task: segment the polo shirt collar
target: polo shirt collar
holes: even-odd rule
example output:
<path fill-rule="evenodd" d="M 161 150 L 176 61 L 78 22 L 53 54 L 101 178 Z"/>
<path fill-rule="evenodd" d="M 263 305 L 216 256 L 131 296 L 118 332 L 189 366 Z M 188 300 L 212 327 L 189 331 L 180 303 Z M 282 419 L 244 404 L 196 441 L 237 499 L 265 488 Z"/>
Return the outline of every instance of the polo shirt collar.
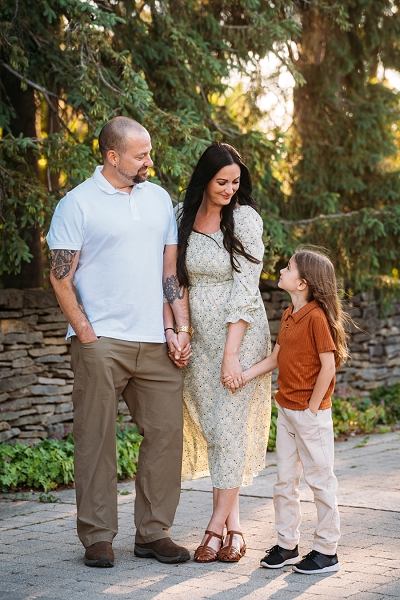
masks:
<path fill-rule="evenodd" d="M 285 320 L 292 318 L 294 321 L 296 323 L 314 309 L 319 307 L 319 305 L 316 300 L 313 300 L 300 309 L 300 310 L 293 314 L 292 312 L 293 308 L 293 304 L 290 305 L 291 310 L 289 310 L 287 316 Z"/>
<path fill-rule="evenodd" d="M 127 192 L 122 192 L 114 187 L 106 178 L 102 175 L 103 165 L 97 166 L 93 175 L 93 179 L 97 185 L 100 189 L 102 191 L 110 195 L 118 193 L 125 193 Z M 134 188 L 143 188 L 147 182 L 143 182 L 139 184 L 135 184 Z"/>

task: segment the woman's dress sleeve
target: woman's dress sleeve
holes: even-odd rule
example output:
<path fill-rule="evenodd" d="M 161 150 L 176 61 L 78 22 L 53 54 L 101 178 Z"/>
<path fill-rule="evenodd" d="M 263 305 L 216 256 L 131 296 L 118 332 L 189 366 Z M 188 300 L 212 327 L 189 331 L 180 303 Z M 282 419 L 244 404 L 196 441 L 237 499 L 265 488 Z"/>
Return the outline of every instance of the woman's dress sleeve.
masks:
<path fill-rule="evenodd" d="M 260 261 L 260 263 L 254 263 L 242 256 L 235 254 L 235 256 L 240 272 L 233 270 L 233 275 L 234 281 L 229 301 L 227 305 L 227 316 L 224 323 L 235 323 L 242 319 L 250 324 L 254 322 L 252 313 L 261 307 L 262 301 L 259 289 L 259 280 L 262 268 L 262 262 L 264 251 L 264 244 L 262 239 L 263 229 L 263 223 L 261 218 L 254 209 L 249 206 L 242 206 L 234 210 L 234 217 L 235 235 L 242 243 L 247 253 Z"/>

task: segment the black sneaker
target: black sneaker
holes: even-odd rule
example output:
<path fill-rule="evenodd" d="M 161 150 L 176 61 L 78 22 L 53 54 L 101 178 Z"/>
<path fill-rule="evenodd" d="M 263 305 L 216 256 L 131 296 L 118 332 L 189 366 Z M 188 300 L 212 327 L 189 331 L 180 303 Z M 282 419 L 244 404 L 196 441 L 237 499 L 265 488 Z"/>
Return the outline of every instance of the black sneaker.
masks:
<path fill-rule="evenodd" d="M 260 561 L 260 565 L 264 567 L 273 569 L 280 568 L 286 565 L 290 565 L 295 564 L 298 560 L 299 555 L 297 546 L 292 550 L 285 549 L 279 546 L 278 544 L 267 550 L 266 556 Z"/>
<path fill-rule="evenodd" d="M 304 556 L 302 560 L 294 565 L 293 569 L 297 572 L 305 574 L 314 574 L 332 572 L 338 571 L 340 567 L 338 560 L 337 554 L 331 555 L 326 555 L 314 550 Z"/>

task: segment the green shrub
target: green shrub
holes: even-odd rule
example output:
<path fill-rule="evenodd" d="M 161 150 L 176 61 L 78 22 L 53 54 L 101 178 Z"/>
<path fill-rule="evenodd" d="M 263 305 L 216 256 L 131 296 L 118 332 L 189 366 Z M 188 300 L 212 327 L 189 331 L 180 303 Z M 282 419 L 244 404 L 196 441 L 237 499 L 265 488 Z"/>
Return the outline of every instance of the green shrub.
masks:
<path fill-rule="evenodd" d="M 383 422 L 386 424 L 393 424 L 400 420 L 400 383 L 390 386 L 383 386 L 372 391 L 370 395 L 371 396 L 371 400 L 374 404 L 383 403 L 385 410 L 385 419 Z"/>
<path fill-rule="evenodd" d="M 352 433 L 369 433 L 375 430 L 383 433 L 391 430 L 387 425 L 396 425 L 400 418 L 400 384 L 396 384 L 392 386 L 383 386 L 372 391 L 367 396 L 361 393 L 351 389 L 347 390 L 340 390 L 337 396 L 332 398 L 332 416 L 333 420 L 335 437 L 341 435 L 348 435 Z"/>
<path fill-rule="evenodd" d="M 337 397 L 332 397 L 332 417 L 335 437 L 342 435 L 348 435 L 352 433 L 370 433 L 381 422 L 385 415 L 384 407 L 380 405 L 376 406 L 369 401 L 368 405 L 365 401 L 360 407 L 356 399 L 351 398 L 349 399 Z"/>
<path fill-rule="evenodd" d="M 0 488 L 4 492 L 20 488 L 28 488 L 43 489 L 46 493 L 60 485 L 66 485 L 74 482 L 74 467 L 73 463 L 74 451 L 74 445 L 72 435 L 65 440 L 44 440 L 35 445 L 23 445 L 17 441 L 13 446 L 6 443 L 0 444 Z M 141 438 L 135 427 L 131 428 L 123 427 L 118 423 L 117 432 L 117 450 L 118 478 L 123 479 L 135 476 Z"/>
<path fill-rule="evenodd" d="M 12 446 L 5 443 L 0 444 L 0 484 L 2 492 L 22 487 L 31 487 L 48 491 L 55 488 L 59 485 L 72 483 L 74 470 L 73 463 L 73 439 L 70 435 L 66 440 L 44 440 L 33 446 L 25 445 L 17 442 Z"/>
<path fill-rule="evenodd" d="M 139 449 L 142 438 L 138 432 L 136 426 L 130 428 L 119 426 L 117 428 L 117 471 L 119 479 L 132 478 L 135 474 L 137 469 L 137 465 L 139 454 Z"/>

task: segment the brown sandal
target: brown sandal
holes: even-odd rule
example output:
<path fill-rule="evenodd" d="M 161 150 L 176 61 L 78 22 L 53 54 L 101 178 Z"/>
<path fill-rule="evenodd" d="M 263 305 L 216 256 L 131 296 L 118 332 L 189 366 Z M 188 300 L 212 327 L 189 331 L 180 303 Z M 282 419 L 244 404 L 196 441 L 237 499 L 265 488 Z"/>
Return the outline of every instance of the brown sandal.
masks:
<path fill-rule="evenodd" d="M 232 530 L 227 532 L 227 538 L 230 537 L 228 545 L 223 547 L 218 551 L 217 555 L 217 559 L 222 562 L 238 562 L 244 555 L 246 551 L 246 544 L 242 532 L 234 531 Z M 235 534 L 240 535 L 243 540 L 243 547 L 239 550 L 233 546 L 233 537 Z"/>
<path fill-rule="evenodd" d="M 208 536 L 203 544 L 198 547 L 195 552 L 194 557 L 194 561 L 202 563 L 207 563 L 212 562 L 217 560 L 218 551 L 217 551 L 210 547 L 208 545 L 212 537 L 215 537 L 221 540 L 221 547 L 223 542 L 223 536 L 215 533 L 207 529 L 204 533 Z"/>

